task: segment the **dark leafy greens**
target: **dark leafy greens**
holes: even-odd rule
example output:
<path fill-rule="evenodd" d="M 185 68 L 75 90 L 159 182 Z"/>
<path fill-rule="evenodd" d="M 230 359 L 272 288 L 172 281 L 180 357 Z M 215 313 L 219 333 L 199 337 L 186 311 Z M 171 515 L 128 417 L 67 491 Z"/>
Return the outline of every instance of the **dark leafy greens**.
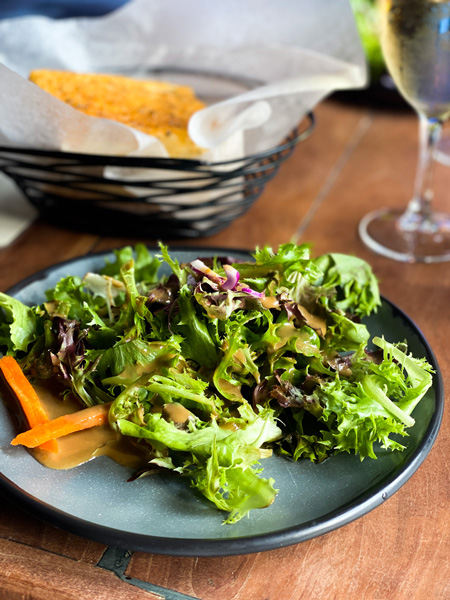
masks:
<path fill-rule="evenodd" d="M 55 378 L 85 406 L 112 401 L 110 425 L 149 449 L 149 460 L 139 477 L 158 467 L 186 477 L 193 486 L 220 509 L 228 512 L 227 523 L 236 522 L 254 508 L 269 506 L 276 497 L 275 481 L 262 477 L 261 460 L 275 452 L 292 460 L 307 458 L 317 463 L 338 452 L 357 453 L 362 458 L 376 458 L 377 445 L 395 451 L 404 449 L 399 440 L 414 423 L 411 413 L 432 383 L 432 370 L 425 360 L 412 357 L 402 343 L 394 344 L 377 337 L 370 342 L 370 334 L 361 319 L 377 310 L 380 300 L 377 281 L 367 263 L 355 257 L 334 253 L 312 259 L 307 245 L 284 244 L 276 252 L 267 247 L 256 250 L 253 261 L 233 263 L 231 257 L 202 258 L 180 265 L 163 244 L 155 257 L 142 245 L 120 249 L 100 274 L 89 273 L 82 279 L 68 276 L 47 292 L 46 302 L 31 308 L 1 293 L 0 343 L 5 352 L 17 356 L 29 377 Z M 170 268 L 171 275 L 159 276 L 161 262 Z"/>

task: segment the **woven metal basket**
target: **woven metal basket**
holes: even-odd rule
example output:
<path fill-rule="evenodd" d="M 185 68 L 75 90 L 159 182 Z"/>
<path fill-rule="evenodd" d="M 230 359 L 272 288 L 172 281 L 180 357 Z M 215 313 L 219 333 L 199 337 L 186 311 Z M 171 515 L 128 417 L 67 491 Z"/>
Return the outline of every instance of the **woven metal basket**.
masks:
<path fill-rule="evenodd" d="M 310 112 L 299 127 L 293 131 L 282 144 L 267 151 L 235 160 L 213 163 L 184 159 L 121 157 L 0 146 L 0 169 L 15 182 L 29 201 L 37 208 L 44 219 L 60 226 L 113 235 L 175 238 L 194 238 L 214 234 L 245 213 L 262 192 L 267 182 L 275 176 L 282 162 L 290 156 L 297 144 L 309 137 L 314 127 L 314 116 Z"/>

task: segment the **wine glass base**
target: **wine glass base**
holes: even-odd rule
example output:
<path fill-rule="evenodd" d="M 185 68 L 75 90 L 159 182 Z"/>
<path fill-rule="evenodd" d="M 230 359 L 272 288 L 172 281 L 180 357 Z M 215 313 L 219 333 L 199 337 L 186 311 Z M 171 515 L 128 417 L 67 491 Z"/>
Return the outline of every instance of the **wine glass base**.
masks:
<path fill-rule="evenodd" d="M 365 245 L 378 254 L 398 261 L 413 263 L 418 262 L 429 263 L 450 261 L 450 215 L 442 213 L 434 213 L 432 222 L 422 223 L 409 222 L 409 226 L 405 227 L 402 221 L 405 215 L 403 211 L 380 209 L 372 212 L 363 217 L 358 227 L 359 234 Z"/>

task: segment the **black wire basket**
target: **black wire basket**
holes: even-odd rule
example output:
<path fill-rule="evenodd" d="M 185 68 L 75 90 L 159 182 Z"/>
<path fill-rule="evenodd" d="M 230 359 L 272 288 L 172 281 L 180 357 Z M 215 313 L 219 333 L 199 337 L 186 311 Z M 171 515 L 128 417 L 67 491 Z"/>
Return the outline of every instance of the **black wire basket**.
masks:
<path fill-rule="evenodd" d="M 124 157 L 86 154 L 0 146 L 0 169 L 15 182 L 31 204 L 37 207 L 42 218 L 59 226 L 112 235 L 137 236 L 178 239 L 183 238 L 196 238 L 214 234 L 245 213 L 261 194 L 267 182 L 275 176 L 282 162 L 290 156 L 298 143 L 308 138 L 314 129 L 314 115 L 310 112 L 298 127 L 294 129 L 282 144 L 267 151 L 233 160 L 211 163 L 188 159 Z"/>

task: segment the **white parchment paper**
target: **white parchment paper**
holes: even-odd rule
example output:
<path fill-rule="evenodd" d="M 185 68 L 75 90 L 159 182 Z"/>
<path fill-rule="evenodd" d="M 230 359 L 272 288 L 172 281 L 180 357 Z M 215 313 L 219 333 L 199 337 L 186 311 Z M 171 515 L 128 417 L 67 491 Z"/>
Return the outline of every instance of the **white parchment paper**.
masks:
<path fill-rule="evenodd" d="M 205 160 L 220 160 L 267 149 L 279 143 L 318 102 L 335 90 L 363 87 L 367 81 L 366 63 L 354 20 L 349 0 L 231 0 L 222 3 L 208 0 L 134 0 L 104 17 L 52 19 L 38 15 L 0 21 L 0 144 L 119 155 L 166 156 L 166 149 L 154 138 L 109 120 L 89 117 L 54 98 L 27 81 L 29 71 L 40 68 L 65 69 L 80 72 L 112 72 L 191 83 L 192 75 L 185 79 L 186 72 L 207 73 L 208 77 L 193 78 L 193 85 L 211 104 L 191 118 L 188 132 L 197 144 L 208 149 Z"/>

